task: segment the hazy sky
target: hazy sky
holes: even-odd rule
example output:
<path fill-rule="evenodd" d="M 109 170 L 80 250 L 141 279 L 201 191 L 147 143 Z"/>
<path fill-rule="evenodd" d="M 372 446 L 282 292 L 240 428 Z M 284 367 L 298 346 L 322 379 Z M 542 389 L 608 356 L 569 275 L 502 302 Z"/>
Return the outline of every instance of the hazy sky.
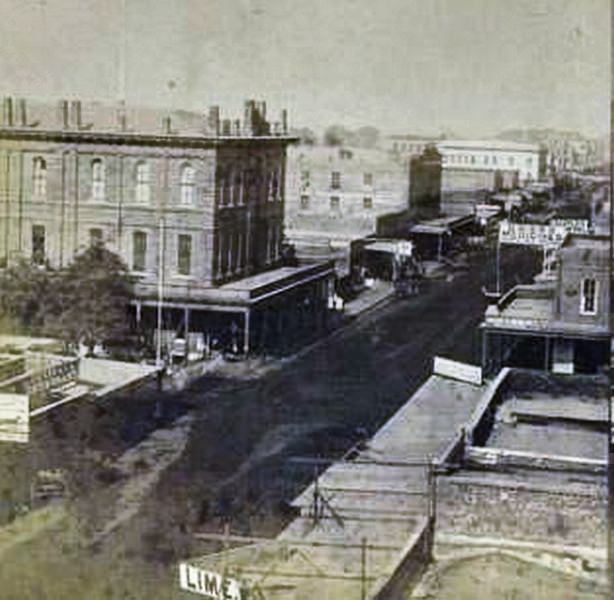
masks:
<path fill-rule="evenodd" d="M 0 0 L 0 79 L 5 93 L 50 98 L 81 96 L 86 99 L 116 99 L 121 91 L 119 61 L 125 27 L 126 100 L 130 103 L 199 109 L 215 103 L 237 111 L 247 96 L 267 100 L 271 109 L 289 108 L 291 124 L 319 128 L 332 122 L 353 126 L 373 124 L 386 131 L 429 133 L 448 129 L 462 135 L 485 135 L 507 127 L 550 126 L 599 134 L 607 132 L 610 78 L 610 0 Z"/>

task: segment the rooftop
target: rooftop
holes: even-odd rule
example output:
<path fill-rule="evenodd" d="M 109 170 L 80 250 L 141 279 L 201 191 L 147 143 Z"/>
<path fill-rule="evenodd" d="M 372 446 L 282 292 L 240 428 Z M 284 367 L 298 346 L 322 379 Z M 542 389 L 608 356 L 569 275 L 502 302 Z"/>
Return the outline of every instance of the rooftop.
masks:
<path fill-rule="evenodd" d="M 552 381 L 557 380 L 558 389 L 514 389 L 513 380 L 502 401 L 497 408 L 493 427 L 485 445 L 488 447 L 523 453 L 532 453 L 554 457 L 562 457 L 583 460 L 605 460 L 607 455 L 607 424 L 608 420 L 607 401 L 604 395 L 604 387 L 599 388 L 597 377 L 558 378 L 551 376 Z M 587 382 L 592 379 L 592 386 Z"/>
<path fill-rule="evenodd" d="M 511 330 L 538 331 L 553 333 L 559 332 L 568 335 L 595 335 L 602 336 L 608 333 L 607 326 L 592 322 L 577 322 L 556 318 L 554 301 L 556 290 L 556 281 L 547 280 L 527 285 L 517 285 L 501 298 L 498 303 L 489 305 L 486 310 L 483 326 Z"/>
<path fill-rule="evenodd" d="M 328 593 L 331 598 L 358 597 L 360 590 L 360 564 L 361 540 L 366 538 L 368 546 L 368 587 L 372 588 L 387 578 L 395 567 L 400 551 L 424 524 L 422 519 L 425 513 L 426 499 L 420 492 L 426 489 L 425 459 L 442 454 L 478 404 L 487 386 L 478 386 L 432 375 L 398 412 L 384 425 L 355 458 L 333 464 L 318 479 L 318 489 L 327 500 L 326 516 L 315 524 L 309 512 L 314 496 L 314 484 L 310 485 L 292 504 L 302 508 L 302 515 L 291 523 L 276 540 L 191 560 L 190 564 L 206 569 L 219 570 L 223 564 L 233 572 L 253 580 L 250 569 L 259 573 L 255 580 L 266 589 L 267 598 L 309 598 Z M 413 460 L 420 461 L 413 465 L 394 464 Z M 299 545 L 293 545 L 292 540 L 300 540 Z"/>
<path fill-rule="evenodd" d="M 407 167 L 391 159 L 389 153 L 384 150 L 336 146 L 314 145 L 310 146 L 300 145 L 290 149 L 289 158 L 313 167 L 324 167 L 328 168 L 332 165 L 342 168 L 364 168 L 388 170 L 402 174 L 406 172 Z"/>
<path fill-rule="evenodd" d="M 479 150 L 491 150 L 517 152 L 538 152 L 540 147 L 536 144 L 532 144 L 495 140 L 444 140 L 437 143 L 438 149 L 456 149 Z"/>
<path fill-rule="evenodd" d="M 123 103 L 111 103 L 62 99 L 55 103 L 20 98 L 4 97 L 0 131 L 5 136 L 35 136 L 54 133 L 69 136 L 79 135 L 85 138 L 98 135 L 115 136 L 160 136 L 186 138 L 247 138 L 288 137 L 287 112 L 282 110 L 278 121 L 273 122 L 267 121 L 266 104 L 252 100 L 246 100 L 241 118 L 224 118 L 217 106 L 211 107 L 204 111 L 127 106 Z"/>

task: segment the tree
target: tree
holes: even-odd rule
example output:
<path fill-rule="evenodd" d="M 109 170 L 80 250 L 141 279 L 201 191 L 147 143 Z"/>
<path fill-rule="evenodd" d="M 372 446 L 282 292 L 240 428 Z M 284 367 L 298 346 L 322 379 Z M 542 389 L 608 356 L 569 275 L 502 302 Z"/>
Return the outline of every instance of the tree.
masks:
<path fill-rule="evenodd" d="M 338 125 L 331 125 L 324 131 L 324 141 L 325 145 L 334 146 L 341 146 L 350 144 L 353 134 L 348 130 L 342 126 Z"/>
<path fill-rule="evenodd" d="M 119 257 L 105 248 L 103 244 L 94 244 L 77 257 L 59 279 L 55 290 L 59 301 L 52 323 L 48 318 L 46 330 L 68 342 L 85 344 L 91 351 L 96 343 L 124 335 L 128 330 L 127 310 L 132 294 L 127 268 Z"/>
<path fill-rule="evenodd" d="M 36 266 L 25 260 L 21 260 L 20 262 L 6 270 L 0 279 L 0 312 L 4 329 L 26 334 L 42 334 L 53 308 L 55 298 L 54 287 L 56 274 L 47 269 Z"/>
<path fill-rule="evenodd" d="M 307 127 L 292 130 L 292 134 L 300 138 L 300 143 L 304 145 L 313 145 L 317 143 L 317 137 L 315 133 L 311 129 Z"/>
<path fill-rule="evenodd" d="M 360 147 L 370 149 L 375 148 L 379 142 L 380 134 L 379 130 L 377 128 L 370 126 L 365 126 L 360 128 L 355 132 L 356 144 Z"/>

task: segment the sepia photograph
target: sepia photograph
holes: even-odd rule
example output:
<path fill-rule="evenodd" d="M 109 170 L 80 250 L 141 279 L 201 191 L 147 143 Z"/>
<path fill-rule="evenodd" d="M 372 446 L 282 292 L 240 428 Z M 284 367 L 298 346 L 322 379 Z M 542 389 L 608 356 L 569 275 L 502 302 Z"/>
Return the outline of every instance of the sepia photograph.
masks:
<path fill-rule="evenodd" d="M 614 0 L 0 0 L 0 600 L 604 600 L 614 598 L 613 255 L 612 165 Z"/>

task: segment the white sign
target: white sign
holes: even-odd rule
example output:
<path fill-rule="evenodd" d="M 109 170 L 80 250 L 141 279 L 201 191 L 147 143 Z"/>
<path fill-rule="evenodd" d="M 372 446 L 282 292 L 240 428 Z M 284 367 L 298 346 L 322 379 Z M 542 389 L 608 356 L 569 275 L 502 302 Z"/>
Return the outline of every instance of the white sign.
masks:
<path fill-rule="evenodd" d="M 564 226 L 517 223 L 512 223 L 508 221 L 501 221 L 499 229 L 499 243 L 504 244 L 537 245 L 538 246 L 556 246 L 562 244 L 568 232 Z"/>
<path fill-rule="evenodd" d="M 240 583 L 235 580 L 225 577 L 216 573 L 206 571 L 185 563 L 180 563 L 179 568 L 180 589 L 188 591 L 217 600 L 242 600 Z"/>
<path fill-rule="evenodd" d="M 436 356 L 434 360 L 433 374 L 477 385 L 482 385 L 482 371 L 481 367 L 467 364 Z"/>
<path fill-rule="evenodd" d="M 589 223 L 587 219 L 551 219 L 550 224 L 556 227 L 563 227 L 567 232 L 575 234 L 579 234 L 583 235 L 589 233 Z"/>
<path fill-rule="evenodd" d="M 396 243 L 395 254 L 398 256 L 412 256 L 413 250 L 413 243 L 410 241 L 400 241 Z"/>
<path fill-rule="evenodd" d="M 29 424 L 29 395 L 8 393 L 0 393 L 0 441 L 9 442 L 28 443 L 30 427 Z"/>

